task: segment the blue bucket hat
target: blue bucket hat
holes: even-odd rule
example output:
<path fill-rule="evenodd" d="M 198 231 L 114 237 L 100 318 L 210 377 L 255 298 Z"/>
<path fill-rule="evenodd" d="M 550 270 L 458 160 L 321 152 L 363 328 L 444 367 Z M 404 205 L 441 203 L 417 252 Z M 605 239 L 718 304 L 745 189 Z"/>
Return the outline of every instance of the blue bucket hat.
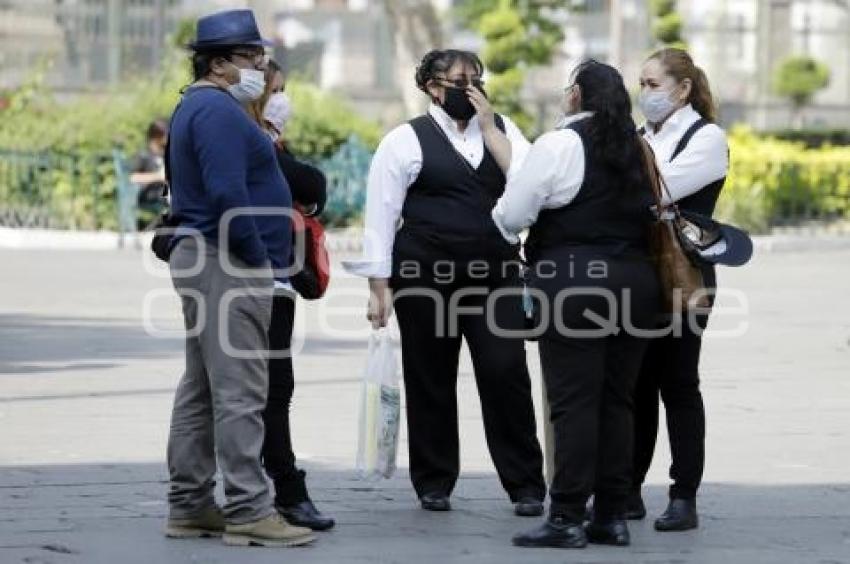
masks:
<path fill-rule="evenodd" d="M 680 210 L 681 216 L 686 222 L 683 231 L 684 236 L 688 238 L 692 252 L 700 261 L 728 266 L 741 266 L 749 262 L 753 253 L 753 243 L 747 232 L 734 226 L 722 223 L 701 214 L 685 210 Z"/>
<path fill-rule="evenodd" d="M 188 45 L 191 50 L 198 51 L 245 45 L 261 47 L 272 46 L 273 43 L 261 37 L 254 15 L 253 11 L 248 9 L 238 9 L 220 12 L 200 18 L 197 23 L 197 30 L 196 39 Z"/>

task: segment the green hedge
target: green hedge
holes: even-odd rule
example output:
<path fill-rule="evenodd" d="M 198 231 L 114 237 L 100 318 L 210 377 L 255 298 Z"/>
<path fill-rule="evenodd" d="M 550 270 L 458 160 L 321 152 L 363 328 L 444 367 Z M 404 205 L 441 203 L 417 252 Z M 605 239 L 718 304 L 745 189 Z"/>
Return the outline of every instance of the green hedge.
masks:
<path fill-rule="evenodd" d="M 787 141 L 801 142 L 808 148 L 819 148 L 825 145 L 840 146 L 850 146 L 850 130 L 846 129 L 787 129 L 785 130 L 766 131 L 759 134 L 766 137 L 772 137 Z"/>
<path fill-rule="evenodd" d="M 50 67 L 42 66 L 26 84 L 7 95 L 8 105 L 0 111 L 0 208 L 36 208 L 53 216 L 52 226 L 86 229 L 113 229 L 118 225 L 115 209 L 115 181 L 110 152 L 117 145 L 129 155 L 142 146 L 144 131 L 151 118 L 168 115 L 179 97 L 179 90 L 188 80 L 184 58 L 175 56 L 157 80 L 138 81 L 111 92 L 93 93 L 66 104 L 59 104 L 43 84 Z M 767 232 L 771 227 L 811 220 L 850 219 L 850 147 L 807 148 L 805 142 L 760 137 L 744 126 L 730 131 L 731 167 L 727 183 L 718 205 L 718 215 L 755 232 Z M 347 138 L 356 133 L 372 151 L 380 138 L 380 127 L 357 116 L 343 101 L 310 85 L 294 80 L 287 85 L 296 111 L 286 134 L 296 153 L 315 161 L 331 156 Z"/>
<path fill-rule="evenodd" d="M 153 118 L 168 116 L 179 99 L 179 90 L 190 81 L 185 53 L 174 52 L 159 77 L 124 84 L 106 92 L 86 94 L 69 103 L 58 103 L 44 80 L 51 69 L 45 63 L 20 87 L 4 95 L 8 103 L 0 112 L 0 208 L 31 208 L 48 215 L 52 226 L 82 229 L 113 229 L 117 228 L 116 185 L 111 155 L 113 148 L 120 148 L 128 157 L 143 147 L 146 128 Z M 294 114 L 286 135 L 294 150 L 303 157 L 315 160 L 329 156 L 352 134 L 358 135 L 371 150 L 377 146 L 381 131 L 378 125 L 359 116 L 339 97 L 322 92 L 314 86 L 293 80 L 286 86 L 293 100 Z"/>
<path fill-rule="evenodd" d="M 811 220 L 845 220 L 850 218 L 850 147 L 825 147 L 818 149 L 807 149 L 803 143 L 756 137 L 749 128 L 741 126 L 732 129 L 729 137 L 731 156 L 730 172 L 718 204 L 718 216 L 758 233 L 768 232 L 771 227 L 797 224 Z"/>

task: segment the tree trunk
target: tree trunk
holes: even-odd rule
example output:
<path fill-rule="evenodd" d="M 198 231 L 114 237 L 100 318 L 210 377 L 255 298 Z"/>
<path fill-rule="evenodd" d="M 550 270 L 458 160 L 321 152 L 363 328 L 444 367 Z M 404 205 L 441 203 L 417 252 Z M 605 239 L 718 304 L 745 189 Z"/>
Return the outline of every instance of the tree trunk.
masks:
<path fill-rule="evenodd" d="M 427 98 L 416 86 L 414 78 L 415 70 L 423 55 L 431 49 L 439 48 L 443 45 L 442 29 L 435 10 L 430 0 L 384 0 L 384 7 L 390 22 L 395 46 L 395 72 L 405 109 L 410 117 L 422 112 L 427 103 Z"/>
<path fill-rule="evenodd" d="M 792 106 L 792 129 L 801 130 L 804 128 L 805 121 L 804 120 L 804 104 L 794 103 Z"/>

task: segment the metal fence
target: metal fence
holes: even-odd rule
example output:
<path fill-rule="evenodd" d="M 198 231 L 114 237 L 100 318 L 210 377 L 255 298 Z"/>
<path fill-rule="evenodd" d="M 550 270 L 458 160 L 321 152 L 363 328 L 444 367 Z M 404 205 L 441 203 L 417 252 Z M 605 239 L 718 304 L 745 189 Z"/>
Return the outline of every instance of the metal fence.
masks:
<path fill-rule="evenodd" d="M 327 181 L 328 199 L 323 216 L 326 223 L 340 226 L 348 223 L 362 212 L 365 206 L 366 184 L 372 153 L 356 136 L 351 136 L 338 150 L 332 157 L 314 163 L 326 174 Z"/>
<path fill-rule="evenodd" d="M 12 227 L 91 229 L 110 227 L 115 224 L 114 185 L 114 173 L 110 157 L 106 155 L 88 154 L 66 154 L 51 152 L 26 152 L 10 150 L 0 150 L 0 225 Z"/>

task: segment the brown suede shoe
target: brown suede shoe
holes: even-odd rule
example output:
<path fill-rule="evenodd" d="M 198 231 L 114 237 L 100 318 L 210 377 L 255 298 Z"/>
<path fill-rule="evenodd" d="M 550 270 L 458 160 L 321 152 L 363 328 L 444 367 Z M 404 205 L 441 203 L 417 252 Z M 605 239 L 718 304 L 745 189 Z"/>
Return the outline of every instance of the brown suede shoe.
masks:
<path fill-rule="evenodd" d="M 170 538 L 202 538 L 221 537 L 225 530 L 225 522 L 219 507 L 213 506 L 204 510 L 196 516 L 189 518 L 169 518 L 166 526 L 165 535 Z"/>
<path fill-rule="evenodd" d="M 223 538 L 224 544 L 239 546 L 292 547 L 307 544 L 314 541 L 316 537 L 309 528 L 291 526 L 283 517 L 276 513 L 258 521 L 237 525 L 227 524 Z"/>

